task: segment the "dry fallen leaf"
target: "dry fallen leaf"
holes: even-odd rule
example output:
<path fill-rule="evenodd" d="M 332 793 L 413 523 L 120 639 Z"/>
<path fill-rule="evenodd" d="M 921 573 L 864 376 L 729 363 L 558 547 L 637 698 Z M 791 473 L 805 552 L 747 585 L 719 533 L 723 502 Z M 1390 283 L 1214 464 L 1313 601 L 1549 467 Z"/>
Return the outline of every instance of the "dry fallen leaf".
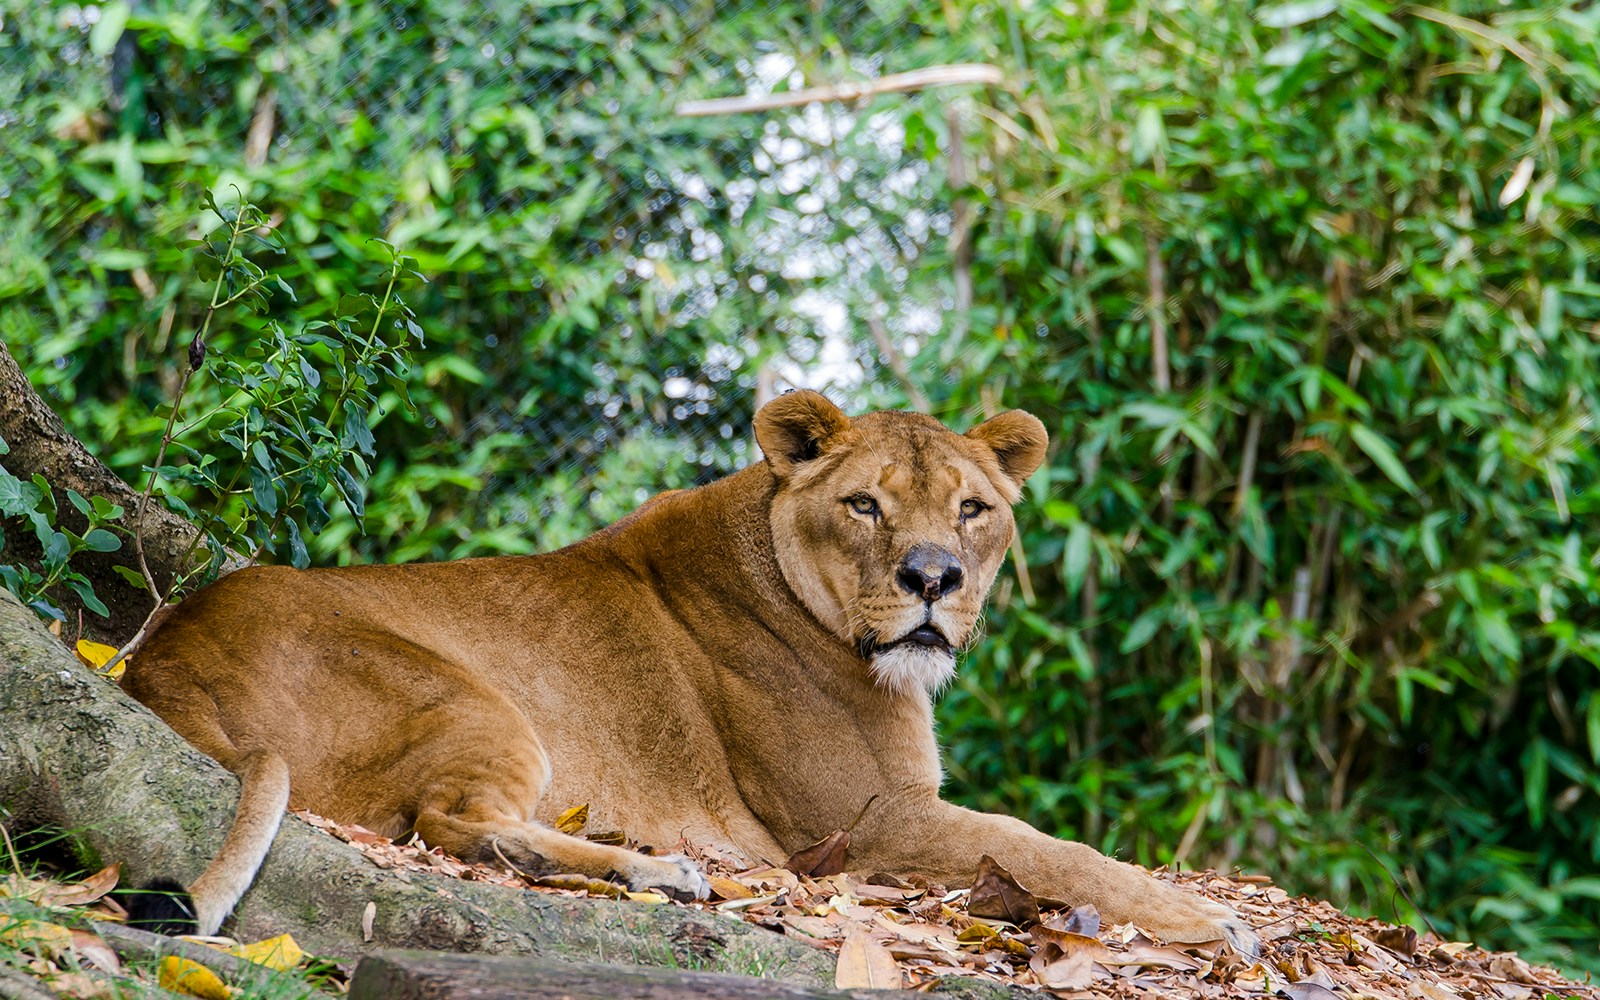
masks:
<path fill-rule="evenodd" d="M 1078 990 L 1087 988 L 1094 979 L 1093 959 L 1088 952 L 1063 953 L 1053 944 L 1047 944 L 1037 950 L 1029 961 L 1029 967 L 1042 985 L 1052 989 Z"/>
<path fill-rule="evenodd" d="M 587 803 L 568 809 L 559 815 L 555 823 L 556 829 L 565 834 L 572 835 L 578 834 L 587 823 L 589 814 L 589 805 Z"/>
<path fill-rule="evenodd" d="M 1420 980 L 1414 980 L 1407 985 L 1407 996 L 1413 1000 L 1461 1000 L 1461 995 L 1452 988 L 1442 983 L 1432 983 Z"/>
<path fill-rule="evenodd" d="M 1534 985 L 1540 982 L 1526 962 L 1514 955 L 1496 955 L 1489 963 L 1489 970 L 1492 974 L 1519 984 Z"/>
<path fill-rule="evenodd" d="M 850 840 L 849 831 L 840 829 L 835 831 L 819 841 L 797 852 L 785 863 L 784 867 L 797 875 L 821 877 L 844 872 L 846 851 Z"/>
<path fill-rule="evenodd" d="M 1042 985 L 1054 989 L 1076 990 L 1086 988 L 1095 977 L 1094 962 L 1103 962 L 1111 957 L 1109 949 L 1095 937 L 1059 930 L 1041 924 L 1033 927 L 1030 934 L 1037 947 L 1029 962 L 1029 967 Z"/>
<path fill-rule="evenodd" d="M 87 905 L 100 899 L 117 886 L 121 865 L 115 863 L 78 882 L 67 886 L 50 883 L 37 902 L 44 906 L 66 906 Z"/>
<path fill-rule="evenodd" d="M 1109 953 L 1107 958 L 1101 960 L 1103 964 L 1123 966 L 1140 966 L 1188 971 L 1196 971 L 1202 966 L 1202 961 L 1172 947 L 1157 946 L 1139 937 L 1125 951 Z"/>
<path fill-rule="evenodd" d="M 71 946 L 73 951 L 82 960 L 95 968 L 105 972 L 115 974 L 121 970 L 121 962 L 113 949 L 95 933 L 73 929 L 71 933 Z"/>
<path fill-rule="evenodd" d="M 902 989 L 903 981 L 899 967 L 889 950 L 862 931 L 847 934 L 841 947 L 835 975 L 835 986 L 840 989 Z"/>
<path fill-rule="evenodd" d="M 1096 938 L 1075 933 L 1056 930 L 1041 924 L 1033 927 L 1030 932 L 1033 941 L 1042 948 L 1047 945 L 1066 955 L 1088 954 L 1093 961 L 1107 962 L 1111 961 L 1111 953 L 1107 946 Z"/>
<path fill-rule="evenodd" d="M 1380 929 L 1373 937 L 1376 943 L 1402 956 L 1409 958 L 1416 953 L 1418 935 L 1416 930 L 1408 925 L 1401 927 L 1391 927 Z"/>
<path fill-rule="evenodd" d="M 880 911 L 874 914 L 874 921 L 881 928 L 904 940 L 928 947 L 944 955 L 950 955 L 958 950 L 960 943 L 956 936 L 946 927 L 934 924 L 921 922 L 899 923 Z"/>
<path fill-rule="evenodd" d="M 169 956 L 162 959 L 159 968 L 158 982 L 161 987 L 174 992 L 207 1000 L 230 1000 L 231 993 L 228 987 L 209 969 L 197 962 L 176 956 Z"/>
<path fill-rule="evenodd" d="M 968 901 L 968 913 L 976 917 L 1003 920 L 1021 927 L 1037 922 L 1040 915 L 1038 900 L 990 856 L 982 855 Z"/>

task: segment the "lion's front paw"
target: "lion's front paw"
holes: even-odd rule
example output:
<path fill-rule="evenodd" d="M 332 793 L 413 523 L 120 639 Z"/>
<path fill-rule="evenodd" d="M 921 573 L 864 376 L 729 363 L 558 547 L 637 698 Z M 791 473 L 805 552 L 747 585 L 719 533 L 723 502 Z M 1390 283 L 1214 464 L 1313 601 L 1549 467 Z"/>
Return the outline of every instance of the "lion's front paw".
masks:
<path fill-rule="evenodd" d="M 1239 954 L 1252 958 L 1259 957 L 1261 948 L 1259 936 L 1245 921 L 1229 908 L 1184 890 L 1172 889 L 1163 893 L 1160 907 L 1144 919 L 1134 920 L 1138 925 L 1170 942 L 1193 943 L 1223 940 Z"/>
<path fill-rule="evenodd" d="M 710 884 L 696 864 L 685 856 L 676 854 L 659 856 L 640 856 L 638 865 L 626 875 L 627 885 L 636 892 L 654 888 L 679 901 L 706 899 L 710 894 Z"/>

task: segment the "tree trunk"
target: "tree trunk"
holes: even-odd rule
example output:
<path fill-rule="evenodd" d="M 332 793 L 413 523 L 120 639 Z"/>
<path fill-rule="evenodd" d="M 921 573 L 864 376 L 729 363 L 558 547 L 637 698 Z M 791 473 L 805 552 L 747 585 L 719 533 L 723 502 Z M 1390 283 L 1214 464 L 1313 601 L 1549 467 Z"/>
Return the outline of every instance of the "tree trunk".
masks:
<path fill-rule="evenodd" d="M 183 569 L 198 530 L 192 524 L 168 511 L 157 499 L 149 503 L 142 523 L 135 524 L 140 494 L 103 465 L 67 430 L 63 422 L 37 394 L 4 344 L 0 344 L 0 435 L 11 450 L 0 462 L 10 473 L 25 479 L 37 472 L 51 483 L 62 523 L 81 534 L 85 520 L 66 498 L 69 488 L 90 499 L 98 495 L 125 508 L 122 526 L 143 536 L 148 564 L 159 585 L 166 589 Z M 71 567 L 85 575 L 111 613 L 108 619 L 84 608 L 75 594 L 63 586 L 49 596 L 67 615 L 67 635 L 77 636 L 80 614 L 84 636 L 119 646 L 133 636 L 155 604 L 153 596 L 130 585 L 111 569 L 116 564 L 138 570 L 132 539 L 125 537 L 122 549 L 108 553 L 83 552 L 73 558 Z M 41 553 L 30 526 L 21 520 L 7 519 L 4 524 L 5 547 L 0 561 L 37 564 Z"/>
<path fill-rule="evenodd" d="M 729 916 L 669 905 L 654 906 L 553 895 L 430 875 L 378 870 L 354 848 L 288 816 L 257 881 L 237 911 L 236 934 L 251 941 L 289 931 L 312 953 L 349 958 L 377 948 L 413 948 L 542 956 L 555 959 L 674 965 L 738 973 L 760 968 L 768 976 L 818 986 L 832 982 L 832 957 Z M 238 781 L 110 683 L 81 666 L 12 595 L 0 590 L 0 801 L 12 814 L 6 821 L 13 831 L 49 824 L 75 831 L 81 863 L 93 870 L 108 861 L 122 861 L 124 884 L 136 885 L 161 875 L 191 882 L 219 847 L 237 802 Z M 363 913 L 370 902 L 376 909 L 370 941 L 363 934 Z"/>

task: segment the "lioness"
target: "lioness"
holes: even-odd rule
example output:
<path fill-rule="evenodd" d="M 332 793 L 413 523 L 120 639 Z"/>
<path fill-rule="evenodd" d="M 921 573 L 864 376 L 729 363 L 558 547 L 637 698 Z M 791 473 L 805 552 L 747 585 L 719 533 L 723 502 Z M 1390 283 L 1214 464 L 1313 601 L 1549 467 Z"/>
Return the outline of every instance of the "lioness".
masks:
<path fill-rule="evenodd" d="M 1076 843 L 1051 838 L 1018 821 L 944 803 L 931 700 L 969 641 L 1015 528 L 1010 508 L 1045 455 L 1047 432 L 1034 416 L 1012 410 L 958 435 L 926 415 L 880 411 L 851 419 L 821 394 L 800 390 L 775 399 L 757 413 L 754 430 L 766 460 L 701 488 L 661 495 L 618 523 L 566 549 L 538 556 L 303 571 L 274 567 L 240 570 L 188 599 L 152 634 L 127 670 L 123 686 L 195 745 L 243 777 L 239 817 L 221 852 L 190 890 L 200 932 L 214 933 L 253 879 L 288 804 L 396 837 L 410 832 L 466 860 L 505 859 L 527 872 L 576 872 L 703 898 L 708 882 L 683 856 L 649 856 L 563 834 L 547 825 L 564 804 L 591 803 L 591 821 L 652 843 L 707 842 L 755 859 L 778 860 L 855 820 L 847 860 L 852 868 L 970 882 L 980 855 L 989 853 L 1035 893 L 1084 904 L 1175 941 L 1225 940 L 1253 952 L 1256 936 L 1233 912 Z"/>

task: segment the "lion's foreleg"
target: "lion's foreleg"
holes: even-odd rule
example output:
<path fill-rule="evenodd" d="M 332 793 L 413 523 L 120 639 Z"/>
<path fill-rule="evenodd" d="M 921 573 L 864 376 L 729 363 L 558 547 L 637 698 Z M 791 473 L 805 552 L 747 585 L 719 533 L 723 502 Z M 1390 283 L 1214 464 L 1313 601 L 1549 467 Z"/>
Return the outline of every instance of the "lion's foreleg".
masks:
<path fill-rule="evenodd" d="M 971 883 L 981 855 L 990 854 L 1032 892 L 1078 905 L 1093 904 L 1109 922 L 1132 922 L 1168 940 L 1194 942 L 1225 939 L 1242 952 L 1253 954 L 1260 948 L 1256 934 L 1231 910 L 1191 892 L 1162 882 L 1135 867 L 1114 860 L 1083 844 L 1051 837 L 1014 818 L 976 812 L 946 803 L 930 795 L 891 804 L 866 820 L 851 839 L 849 863 L 854 866 L 900 873 L 919 873 L 961 884 Z"/>
<path fill-rule="evenodd" d="M 418 815 L 414 829 L 425 842 L 466 860 L 507 864 L 533 877 L 562 873 L 573 873 L 601 879 L 616 878 L 635 890 L 658 888 L 680 898 L 695 899 L 707 897 L 710 886 L 695 864 L 678 855 L 649 856 L 615 846 L 593 843 L 505 813 L 469 805 L 450 812 L 434 806 L 425 807 Z"/>

